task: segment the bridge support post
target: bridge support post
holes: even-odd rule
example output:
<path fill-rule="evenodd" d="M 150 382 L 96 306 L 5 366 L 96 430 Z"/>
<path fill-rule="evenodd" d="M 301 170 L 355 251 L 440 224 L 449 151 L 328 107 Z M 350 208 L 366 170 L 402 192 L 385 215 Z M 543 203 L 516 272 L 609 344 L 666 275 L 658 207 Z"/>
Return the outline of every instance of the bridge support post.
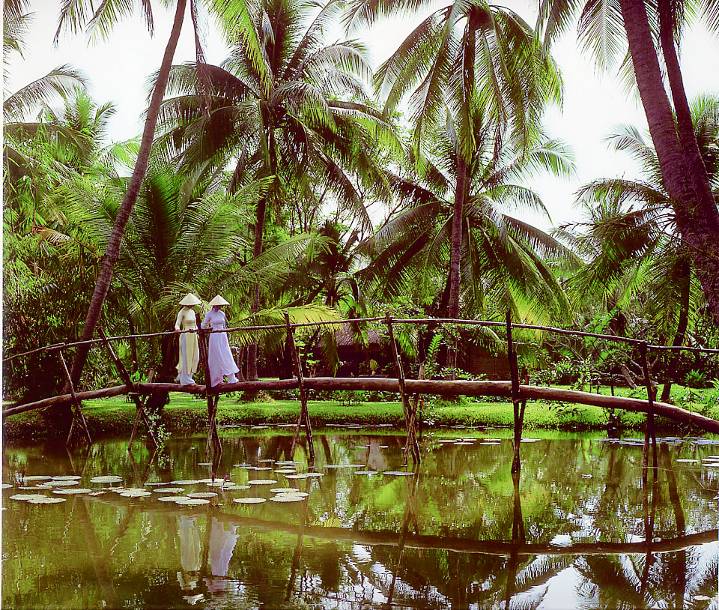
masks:
<path fill-rule="evenodd" d="M 120 359 L 116 354 L 102 329 L 98 327 L 98 333 L 108 354 L 113 362 L 117 371 L 128 390 L 128 396 L 134 401 L 136 408 L 136 413 L 130 438 L 128 445 L 128 451 L 130 450 L 140 421 L 143 421 L 154 446 L 158 448 L 158 443 L 155 435 L 154 430 L 145 410 L 146 402 L 147 399 L 143 400 L 137 392 L 128 372 Z"/>
<path fill-rule="evenodd" d="M 646 472 L 648 467 L 648 450 L 650 442 L 653 448 L 653 469 L 657 467 L 654 402 L 656 394 L 656 390 L 652 382 L 650 366 L 648 360 L 648 346 L 646 341 L 639 344 L 640 362 L 643 374 L 645 386 L 647 391 L 648 411 L 646 416 L 643 461 L 643 476 L 646 476 Z"/>
<path fill-rule="evenodd" d="M 69 389 L 72 397 L 72 412 L 73 416 L 66 441 L 66 446 L 70 446 L 74 429 L 76 425 L 83 430 L 87 439 L 89 445 L 91 445 L 92 441 L 88 426 L 82 410 L 82 405 L 77 396 L 70 372 L 61 350 L 57 351 L 67 380 Z"/>
<path fill-rule="evenodd" d="M 206 447 L 206 454 L 207 458 L 212 458 L 212 479 L 214 477 L 217 465 L 222 455 L 222 448 L 217 429 L 217 411 L 219 400 L 219 395 L 213 391 L 212 381 L 208 358 L 209 350 L 209 333 L 205 332 L 200 332 L 200 337 L 201 355 L 203 360 L 205 375 L 205 381 L 208 415 L 208 435 Z"/>
<path fill-rule="evenodd" d="M 418 401 L 412 404 L 407 395 L 406 389 L 405 378 L 402 364 L 393 330 L 392 319 L 391 315 L 387 313 L 385 319 L 398 378 L 398 382 L 407 431 L 407 438 L 404 450 L 404 463 L 407 464 L 410 450 L 415 464 L 419 464 L 421 460 L 420 448 L 417 438 L 417 409 Z"/>
<path fill-rule="evenodd" d="M 511 394 L 513 406 L 513 446 L 514 452 L 511 473 L 519 473 L 521 469 L 520 447 L 523 428 L 523 423 L 526 404 L 526 400 L 521 400 L 521 395 L 517 357 L 513 342 L 512 329 L 511 312 L 509 309 L 506 314 L 506 323 L 507 349 L 512 388 L 511 389 Z"/>
<path fill-rule="evenodd" d="M 291 355 L 298 381 L 300 398 L 300 414 L 294 432 L 290 450 L 290 457 L 293 459 L 295 447 L 298 441 L 301 427 L 304 427 L 306 439 L 308 444 L 309 458 L 310 466 L 314 466 L 315 456 L 311 424 L 308 410 L 306 389 L 304 383 L 304 377 L 302 365 L 296 346 L 294 338 L 294 330 L 291 325 L 288 312 L 284 312 L 285 323 L 287 330 L 287 344 L 290 350 Z"/>

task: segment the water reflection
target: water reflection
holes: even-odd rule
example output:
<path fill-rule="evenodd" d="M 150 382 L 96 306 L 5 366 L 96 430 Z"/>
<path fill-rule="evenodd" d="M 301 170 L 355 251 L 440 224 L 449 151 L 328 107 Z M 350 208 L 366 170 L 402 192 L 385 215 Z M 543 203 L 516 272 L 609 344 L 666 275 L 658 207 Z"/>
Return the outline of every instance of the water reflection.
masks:
<path fill-rule="evenodd" d="M 236 505 L 231 500 L 244 495 L 272 496 L 266 486 L 220 494 L 211 506 L 183 507 L 149 498 L 127 499 L 110 492 L 96 497 L 68 496 L 65 504 L 33 506 L 4 497 L 3 562 L 3 608 L 122 607 L 288 608 L 313 606 L 331 608 L 470 608 L 570 608 L 709 607 L 715 595 L 719 549 L 716 526 L 717 470 L 676 462 L 677 457 L 701 459 L 713 450 L 690 442 L 615 444 L 586 435 L 542 440 L 522 446 L 522 475 L 509 473 L 513 451 L 509 438 L 493 445 L 439 443 L 438 435 L 425 435 L 426 457 L 414 476 L 358 475 L 357 470 L 400 469 L 403 438 L 390 436 L 345 435 L 318 436 L 317 470 L 325 473 L 321 479 L 287 480 L 272 471 L 244 469 L 235 463 L 272 468 L 270 460 L 287 460 L 291 437 L 259 431 L 225 436 L 219 473 L 239 483 L 258 478 L 272 478 L 310 493 L 307 501 L 295 504 Z M 149 447 L 129 457 L 121 441 L 97 443 L 85 457 L 45 446 L 5 448 L 3 481 L 34 474 L 78 474 L 84 479 L 113 472 L 123 477 L 127 486 L 154 481 L 207 478 L 203 440 L 173 439 L 158 460 Z"/>

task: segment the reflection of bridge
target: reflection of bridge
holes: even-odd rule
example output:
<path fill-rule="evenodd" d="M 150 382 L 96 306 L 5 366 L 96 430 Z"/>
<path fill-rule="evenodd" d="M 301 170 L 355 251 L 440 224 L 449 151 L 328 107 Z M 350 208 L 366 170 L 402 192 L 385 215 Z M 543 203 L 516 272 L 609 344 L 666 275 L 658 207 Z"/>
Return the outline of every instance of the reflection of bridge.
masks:
<path fill-rule="evenodd" d="M 208 408 L 208 453 L 220 454 L 221 450 L 216 423 L 217 408 L 220 395 L 239 391 L 299 390 L 300 412 L 293 439 L 293 449 L 302 429 L 307 437 L 310 453 L 310 462 L 314 460 L 310 416 L 307 405 L 307 391 L 360 390 L 400 393 L 407 431 L 406 458 L 411 454 L 416 463 L 420 458 L 417 436 L 419 396 L 423 394 L 446 396 L 492 396 L 510 398 L 514 408 L 515 452 L 521 437 L 526 400 L 556 401 L 647 413 L 647 434 L 653 433 L 653 418 L 657 415 L 719 434 L 719 421 L 681 408 L 655 400 L 656 391 L 647 354 L 651 352 L 669 352 L 682 350 L 718 354 L 719 349 L 650 345 L 646 341 L 625 337 L 525 324 L 513 324 L 508 313 L 506 322 L 446 319 L 394 319 L 390 317 L 292 324 L 285 313 L 285 325 L 245 326 L 218 332 L 238 333 L 245 342 L 255 340 L 258 335 L 286 334 L 286 342 L 294 365 L 295 375 L 294 379 L 249 381 L 213 386 L 195 385 L 185 386 L 169 383 L 134 383 L 112 347 L 112 342 L 131 339 L 158 337 L 177 333 L 153 333 L 141 335 L 106 337 L 100 332 L 100 338 L 89 341 L 54 345 L 7 357 L 4 363 L 41 351 L 57 353 L 67 377 L 67 393 L 36 401 L 6 408 L 2 417 L 55 406 L 73 406 L 73 419 L 68 438 L 69 443 L 75 425 L 91 440 L 82 411 L 82 400 L 129 395 L 136 404 L 136 418 L 130 440 L 131 444 L 140 421 L 144 421 L 151 439 L 155 440 L 151 423 L 145 411 L 149 397 L 156 393 L 181 392 L 206 395 Z M 612 342 L 627 345 L 642 371 L 644 385 L 648 398 L 642 399 L 603 395 L 552 387 L 543 387 L 521 384 L 513 331 L 537 331 Z M 442 324 L 467 327 L 499 327 L 505 330 L 511 381 L 483 381 L 406 379 L 393 328 L 404 324 L 427 327 L 433 331 Z M 328 327 L 350 323 L 356 325 L 371 323 L 385 323 L 397 378 L 347 378 L 327 377 L 305 378 L 301 357 L 295 346 L 294 333 L 297 328 Z M 65 349 L 87 345 L 104 347 L 122 380 L 123 385 L 85 391 L 76 391 L 63 354 Z M 205 346 L 210 331 L 200 331 L 206 379 L 210 379 Z M 448 351 L 456 355 L 456 344 Z M 517 454 L 514 465 L 520 467 Z"/>
<path fill-rule="evenodd" d="M 143 507 L 143 511 L 182 515 L 207 513 L 214 518 L 224 522 L 244 527 L 304 536 L 320 540 L 341 541 L 370 546 L 387 546 L 411 548 L 422 550 L 442 550 L 454 552 L 498 556 L 520 556 L 541 555 L 556 556 L 663 553 L 680 551 L 690 547 L 719 541 L 719 528 L 656 541 L 576 543 L 564 546 L 549 544 L 517 542 L 502 540 L 479 540 L 446 536 L 414 534 L 404 532 L 360 530 L 349 528 L 304 525 L 256 518 L 217 511 L 209 506 L 177 508 L 169 505 Z M 105 495 L 86 499 L 96 502 L 127 505 L 124 499 Z"/>

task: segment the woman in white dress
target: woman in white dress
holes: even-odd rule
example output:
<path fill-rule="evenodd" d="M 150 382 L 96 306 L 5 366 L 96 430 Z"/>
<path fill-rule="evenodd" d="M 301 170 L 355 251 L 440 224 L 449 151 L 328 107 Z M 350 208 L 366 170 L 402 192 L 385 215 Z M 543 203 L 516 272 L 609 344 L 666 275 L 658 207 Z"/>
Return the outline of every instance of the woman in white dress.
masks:
<path fill-rule="evenodd" d="M 208 362 L 211 384 L 213 386 L 223 383 L 224 377 L 228 376 L 227 383 L 238 383 L 235 374 L 239 371 L 231 352 L 226 332 L 214 332 L 209 335 Z M 207 313 L 201 324 L 203 329 L 222 330 L 227 329 L 227 321 L 224 313 L 220 308 L 230 304 L 218 294 L 208 303 L 212 308 Z"/>
<path fill-rule="evenodd" d="M 178 374 L 177 381 L 182 385 L 194 384 L 195 382 L 192 376 L 197 371 L 199 363 L 199 349 L 198 336 L 196 332 L 186 332 L 179 335 L 179 357 L 177 366 Z M 183 306 L 177 316 L 175 326 L 175 331 L 184 331 L 193 329 L 197 329 L 196 313 L 193 307 L 202 303 L 200 299 L 193 294 L 189 293 L 179 303 Z"/>

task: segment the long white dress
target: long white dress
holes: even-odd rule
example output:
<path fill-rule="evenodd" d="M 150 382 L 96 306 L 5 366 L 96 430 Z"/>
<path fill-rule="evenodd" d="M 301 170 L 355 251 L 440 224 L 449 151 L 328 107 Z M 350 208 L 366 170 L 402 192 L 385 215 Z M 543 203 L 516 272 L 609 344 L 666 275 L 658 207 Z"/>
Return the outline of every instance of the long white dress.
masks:
<path fill-rule="evenodd" d="M 199 346 L 197 333 L 182 333 L 179 338 L 179 357 L 177 366 L 178 374 L 177 380 L 181 385 L 194 384 L 195 382 L 192 375 L 197 372 L 199 361 Z M 188 307 L 183 307 L 178 314 L 175 325 L 175 330 L 197 329 L 196 314 L 194 310 Z"/>
<path fill-rule="evenodd" d="M 235 375 L 239 370 L 235 362 L 231 352 L 227 335 L 225 332 L 214 332 L 210 334 L 208 354 L 208 364 L 212 387 L 223 382 L 223 377 L 228 376 L 227 383 L 237 383 Z M 205 316 L 201 324 L 202 328 L 215 330 L 228 328 L 225 314 L 221 310 L 212 308 Z"/>

